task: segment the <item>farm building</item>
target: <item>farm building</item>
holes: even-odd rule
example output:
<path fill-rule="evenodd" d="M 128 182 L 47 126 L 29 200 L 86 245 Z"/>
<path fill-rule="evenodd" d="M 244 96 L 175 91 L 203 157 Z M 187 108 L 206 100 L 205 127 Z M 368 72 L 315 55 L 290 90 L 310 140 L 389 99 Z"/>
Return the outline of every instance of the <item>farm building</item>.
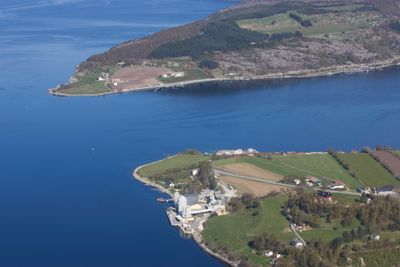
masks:
<path fill-rule="evenodd" d="M 290 241 L 290 245 L 295 248 L 302 248 L 304 245 L 302 241 L 298 239 L 294 239 Z"/>
<path fill-rule="evenodd" d="M 379 188 L 377 188 L 377 195 L 388 195 L 395 194 L 396 192 L 396 190 L 395 186 L 391 185 L 386 185 L 384 186 L 383 186 Z"/>
<path fill-rule="evenodd" d="M 329 184 L 329 189 L 334 190 L 342 190 L 346 189 L 345 184 L 342 182 L 338 180 L 334 180 L 334 182 L 333 180 L 330 186 Z"/>

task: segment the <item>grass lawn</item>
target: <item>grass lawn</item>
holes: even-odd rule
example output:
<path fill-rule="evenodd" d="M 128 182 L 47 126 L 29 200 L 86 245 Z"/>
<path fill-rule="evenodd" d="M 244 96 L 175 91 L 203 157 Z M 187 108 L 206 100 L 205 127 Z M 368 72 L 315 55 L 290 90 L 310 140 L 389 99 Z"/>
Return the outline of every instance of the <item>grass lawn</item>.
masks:
<path fill-rule="evenodd" d="M 373 187 L 377 187 L 388 184 L 399 186 L 400 182 L 391 174 L 385 169 L 375 160 L 366 153 L 347 153 L 345 154 L 340 154 L 338 155 L 341 160 L 349 164 L 350 168 L 354 171 L 359 180 L 365 184 L 365 186 Z"/>
<path fill-rule="evenodd" d="M 360 202 L 357 201 L 361 199 L 360 198 L 359 196 L 348 195 L 336 193 L 333 193 L 332 195 L 333 199 L 339 202 L 340 204 L 348 206 L 353 205 Z"/>
<path fill-rule="evenodd" d="M 147 177 L 155 175 L 164 173 L 172 169 L 183 169 L 188 167 L 194 164 L 197 164 L 203 161 L 209 160 L 208 156 L 199 155 L 183 154 L 178 154 L 178 155 L 171 157 L 150 165 L 144 167 L 139 170 L 139 174 L 142 176 Z"/>
<path fill-rule="evenodd" d="M 380 238 L 384 240 L 393 239 L 400 239 L 400 231 L 387 231 L 383 232 L 380 233 L 378 234 L 382 237 Z"/>
<path fill-rule="evenodd" d="M 373 27 L 377 23 L 381 23 L 384 19 L 376 12 L 371 11 L 367 12 L 351 12 L 353 11 L 362 6 L 363 5 L 343 5 L 339 6 L 333 6 L 321 7 L 321 9 L 330 10 L 336 13 L 318 14 L 306 15 L 301 13 L 301 11 L 289 11 L 286 13 L 277 14 L 272 16 L 261 18 L 240 20 L 236 23 L 242 28 L 267 34 L 286 33 L 293 33 L 300 30 L 304 35 L 310 37 L 328 34 L 329 35 L 333 34 L 334 35 L 350 32 L 360 29 Z M 303 27 L 288 15 L 294 13 L 306 20 L 311 21 L 313 25 L 310 27 Z"/>
<path fill-rule="evenodd" d="M 65 89 L 58 90 L 58 92 L 77 95 L 82 94 L 98 94 L 102 93 L 111 92 L 111 90 L 105 86 L 105 81 L 97 81 L 102 72 L 106 72 L 110 74 L 110 76 L 117 70 L 117 66 L 105 66 L 101 68 L 90 72 L 83 76 L 78 77 L 79 81 L 71 84 Z"/>
<path fill-rule="evenodd" d="M 269 34 L 288 32 L 294 33 L 302 28 L 297 22 L 289 17 L 288 13 L 284 13 L 282 14 L 278 14 L 271 16 L 263 18 L 251 19 L 241 20 L 236 23 L 242 28 Z"/>
<path fill-rule="evenodd" d="M 288 222 L 285 217 L 281 215 L 281 207 L 287 199 L 287 195 L 286 194 L 262 200 L 262 211 L 260 215 L 256 217 L 252 217 L 250 210 L 243 210 L 229 215 L 210 218 L 207 222 L 203 233 L 204 241 L 227 248 L 235 252 L 246 255 L 250 259 L 257 264 L 264 264 L 269 262 L 267 258 L 252 254 L 251 250 L 248 246 L 248 242 L 253 239 L 256 235 L 260 235 L 264 233 L 274 233 L 280 240 L 289 241 L 294 238 L 294 234 L 289 230 Z"/>
<path fill-rule="evenodd" d="M 183 76 L 185 77 L 178 77 L 164 78 L 160 77 L 158 78 L 160 81 L 168 84 L 169 83 L 173 83 L 189 81 L 205 79 L 210 78 L 212 77 L 207 73 L 204 71 L 200 69 L 189 69 L 183 71 L 185 75 Z"/>
<path fill-rule="evenodd" d="M 399 158 L 400 156 L 400 151 L 395 151 L 394 154 L 398 156 Z"/>
<path fill-rule="evenodd" d="M 343 181 L 349 188 L 354 189 L 360 186 L 357 180 L 355 179 L 328 154 L 324 154 L 320 155 L 304 155 L 282 156 L 273 156 L 271 160 L 256 157 L 242 158 L 236 160 L 236 162 L 243 162 L 256 165 L 256 166 L 284 176 L 304 176 L 311 175 L 319 177 L 326 177 L 332 179 L 337 179 Z M 233 163 L 231 158 L 229 159 L 214 163 L 218 166 L 219 165 Z"/>
<path fill-rule="evenodd" d="M 343 11 L 341 12 L 348 11 L 355 11 L 355 10 L 360 8 L 364 6 L 363 4 L 350 4 L 346 5 L 334 5 L 330 6 L 322 7 L 320 9 L 332 11 Z"/>
<path fill-rule="evenodd" d="M 334 239 L 338 237 L 342 236 L 343 232 L 346 231 L 350 231 L 354 228 L 356 230 L 360 223 L 356 220 L 353 221 L 352 225 L 344 227 L 340 224 L 340 219 L 329 224 L 323 223 L 320 228 L 314 228 L 310 230 L 302 232 L 299 234 L 303 237 L 302 238 L 308 241 L 315 240 L 319 238 L 326 242 L 330 242 Z"/>

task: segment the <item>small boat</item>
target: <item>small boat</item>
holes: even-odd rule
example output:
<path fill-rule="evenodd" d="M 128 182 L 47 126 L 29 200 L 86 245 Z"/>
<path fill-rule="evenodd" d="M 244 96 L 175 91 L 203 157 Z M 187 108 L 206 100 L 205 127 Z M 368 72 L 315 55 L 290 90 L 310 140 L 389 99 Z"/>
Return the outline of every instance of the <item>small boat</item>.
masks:
<path fill-rule="evenodd" d="M 165 199 L 160 197 L 161 198 L 157 198 L 157 202 L 162 203 L 166 202 L 166 200 Z"/>

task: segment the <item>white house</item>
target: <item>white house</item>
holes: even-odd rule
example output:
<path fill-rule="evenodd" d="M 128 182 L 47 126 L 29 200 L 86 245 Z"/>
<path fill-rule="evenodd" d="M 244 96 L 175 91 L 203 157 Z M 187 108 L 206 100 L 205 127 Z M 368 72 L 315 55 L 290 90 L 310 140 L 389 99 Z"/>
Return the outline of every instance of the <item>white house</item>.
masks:
<path fill-rule="evenodd" d="M 302 241 L 298 239 L 294 239 L 290 241 L 290 245 L 295 248 L 302 248 L 304 245 Z"/>
<path fill-rule="evenodd" d="M 191 175 L 193 176 L 197 176 L 199 172 L 199 170 L 198 169 L 194 169 L 191 171 Z"/>
<path fill-rule="evenodd" d="M 380 235 L 375 234 L 371 234 L 369 237 L 370 240 L 375 240 L 376 241 L 380 240 Z"/>
<path fill-rule="evenodd" d="M 346 189 L 345 184 L 344 185 L 341 181 L 335 180 L 336 181 L 332 181 L 331 185 L 329 185 L 329 189 L 334 190 L 342 190 Z"/>
<path fill-rule="evenodd" d="M 394 194 L 396 193 L 396 189 L 395 186 L 391 185 L 385 185 L 379 188 L 377 188 L 377 194 L 380 195 L 389 195 Z"/>
<path fill-rule="evenodd" d="M 272 253 L 274 252 L 270 250 L 266 250 L 264 254 L 266 257 L 272 257 L 274 253 Z"/>

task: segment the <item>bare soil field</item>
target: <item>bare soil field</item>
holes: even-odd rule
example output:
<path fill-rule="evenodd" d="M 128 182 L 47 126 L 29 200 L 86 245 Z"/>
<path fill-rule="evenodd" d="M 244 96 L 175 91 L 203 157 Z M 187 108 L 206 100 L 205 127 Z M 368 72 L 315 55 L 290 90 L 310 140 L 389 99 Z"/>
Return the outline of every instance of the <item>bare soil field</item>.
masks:
<path fill-rule="evenodd" d="M 391 153 L 386 151 L 375 151 L 371 152 L 373 156 L 386 166 L 390 168 L 390 169 L 393 173 L 394 176 L 399 177 L 400 177 L 400 159 L 395 156 Z"/>
<path fill-rule="evenodd" d="M 254 165 L 246 163 L 234 163 L 236 164 L 231 164 L 225 165 L 219 169 L 221 169 L 228 172 L 240 175 L 249 176 L 255 177 L 272 181 L 280 181 L 280 180 L 285 177 L 279 174 L 262 169 Z"/>
<path fill-rule="evenodd" d="M 112 84 L 109 86 L 114 90 L 119 90 L 139 88 L 155 86 L 163 84 L 157 78 L 164 74 L 168 74 L 172 72 L 170 69 L 166 68 L 157 67 L 139 66 L 132 66 L 128 67 L 125 67 L 118 70 L 113 74 L 111 78 Z"/>
<path fill-rule="evenodd" d="M 237 188 L 240 193 L 248 193 L 252 194 L 257 197 L 261 197 L 266 195 L 269 193 L 274 191 L 279 192 L 286 192 L 290 190 L 286 187 L 274 185 L 264 184 L 253 181 L 242 180 L 234 177 L 226 176 L 220 176 L 221 181 L 234 187 Z"/>

